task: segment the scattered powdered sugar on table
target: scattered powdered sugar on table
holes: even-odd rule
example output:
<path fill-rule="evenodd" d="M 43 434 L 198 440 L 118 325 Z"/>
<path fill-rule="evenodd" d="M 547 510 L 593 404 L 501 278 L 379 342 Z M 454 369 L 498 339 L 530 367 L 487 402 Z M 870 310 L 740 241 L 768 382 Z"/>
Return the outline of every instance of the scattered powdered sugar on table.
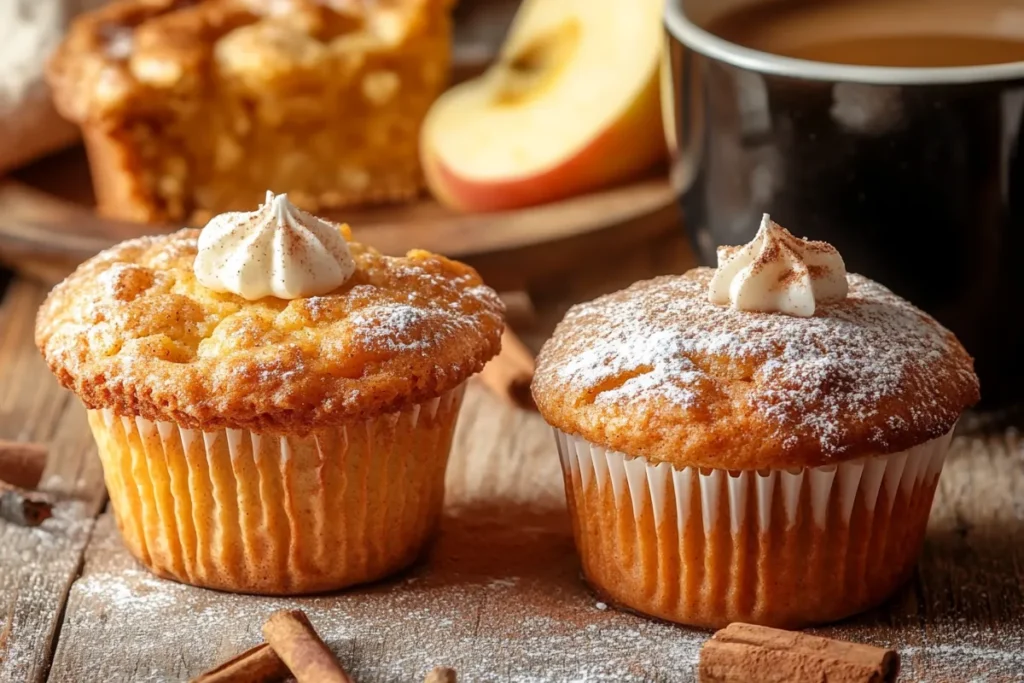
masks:
<path fill-rule="evenodd" d="M 499 680 L 520 683 L 539 683 L 557 680 L 608 681 L 693 680 L 699 651 L 708 634 L 597 607 L 581 587 L 578 600 L 564 594 L 565 605 L 549 605 L 543 587 L 469 582 L 463 585 L 439 585 L 435 580 L 396 581 L 393 589 L 319 598 L 250 598 L 207 592 L 158 579 L 139 569 L 85 577 L 75 584 L 73 601 L 107 606 L 100 612 L 77 610 L 75 628 L 133 634 L 129 649 L 132 667 L 142 671 L 132 681 L 173 681 L 161 664 L 168 655 L 168 642 L 186 658 L 204 655 L 211 664 L 258 643 L 261 620 L 277 609 L 304 609 L 323 638 L 340 657 L 356 680 L 363 682 L 419 680 L 435 665 L 453 666 L 463 681 Z M 220 642 L 224 634 L 238 634 L 240 619 L 245 622 L 245 642 Z M 98 659 L 95 670 L 78 672 L 106 677 L 116 669 Z"/>
<path fill-rule="evenodd" d="M 699 410 L 741 385 L 746 405 L 777 425 L 778 439 L 787 447 L 808 434 L 821 443 L 824 453 L 842 453 L 845 425 L 878 417 L 879 403 L 893 397 L 914 397 L 906 416 L 894 415 L 887 425 L 896 430 L 904 421 L 930 420 L 949 403 L 948 392 L 963 392 L 975 383 L 967 357 L 954 354 L 949 335 L 920 311 L 876 283 L 856 275 L 849 276 L 850 294 L 844 302 L 820 306 L 814 317 L 802 318 L 775 313 L 742 312 L 709 303 L 706 287 L 712 270 L 700 269 L 682 277 L 665 277 L 637 284 L 625 290 L 573 307 L 539 357 L 538 384 L 556 394 L 563 387 L 582 401 L 637 409 L 655 402 L 666 402 L 684 411 Z M 872 435 L 881 442 L 882 433 Z"/>
<path fill-rule="evenodd" d="M 947 665 L 947 671 L 955 671 L 955 674 L 947 674 L 948 680 L 971 681 L 998 681 L 1024 680 L 1024 641 L 1019 633 L 1003 635 L 1001 645 L 964 644 L 954 645 L 910 646 L 904 647 L 899 650 L 904 665 L 902 669 L 905 679 L 909 673 L 917 673 L 920 680 L 928 680 L 927 669 L 920 671 L 914 665 L 914 661 L 917 657 L 928 656 L 942 659 Z M 964 639 L 973 640 L 978 634 Z"/>
<path fill-rule="evenodd" d="M 62 499 L 52 509 L 53 516 L 37 527 L 27 528 L 0 521 L 0 608 L 0 681 L 22 681 L 31 679 L 33 668 L 45 664 L 48 633 L 39 625 L 59 623 L 62 599 L 69 577 L 73 576 L 79 565 L 81 551 L 88 540 L 95 521 L 86 502 Z"/>
<path fill-rule="evenodd" d="M 86 576 L 75 585 L 73 600 L 106 606 L 102 611 L 76 611 L 74 628 L 133 634 L 125 667 L 134 667 L 132 681 L 177 681 L 162 666 L 170 644 L 186 660 L 220 661 L 260 641 L 260 621 L 276 609 L 301 608 L 360 683 L 418 680 L 434 665 L 453 666 L 464 681 L 502 681 L 510 683 L 548 683 L 552 681 L 695 681 L 700 649 L 711 633 L 636 617 L 595 601 L 584 589 L 566 590 L 566 585 L 547 586 L 521 578 L 506 584 L 468 580 L 464 583 L 423 575 L 335 596 L 304 598 L 251 598 L 205 591 L 158 579 L 139 569 Z M 831 636 L 897 648 L 903 661 L 903 681 L 932 680 L 928 672 L 956 672 L 961 681 L 1012 681 L 1024 675 L 1024 640 L 1019 632 L 1003 629 L 995 642 L 991 630 L 960 632 L 958 645 L 921 640 L 917 628 L 905 632 L 893 631 L 897 641 L 883 641 L 865 634 L 835 633 Z M 97 664 L 96 675 L 108 675 L 112 670 Z M 194 664 L 183 675 L 195 675 Z M 231 639 L 242 630 L 244 640 Z M 913 644 L 901 642 L 906 635 Z"/>
<path fill-rule="evenodd" d="M 193 588 L 154 577 L 128 558 L 107 515 L 100 521 L 82 577 L 72 587 L 60 643 L 88 656 L 58 653 L 51 681 L 95 680 L 174 681 L 187 679 L 261 641 L 260 625 L 275 609 L 301 608 L 359 683 L 385 683 L 421 680 L 434 665 L 455 667 L 460 680 L 529 683 L 570 680 L 624 682 L 693 680 L 699 649 L 708 634 L 600 607 L 581 581 L 565 510 L 487 507 L 446 516 L 438 543 L 423 566 L 382 583 L 326 596 L 298 598 L 240 596 Z"/>

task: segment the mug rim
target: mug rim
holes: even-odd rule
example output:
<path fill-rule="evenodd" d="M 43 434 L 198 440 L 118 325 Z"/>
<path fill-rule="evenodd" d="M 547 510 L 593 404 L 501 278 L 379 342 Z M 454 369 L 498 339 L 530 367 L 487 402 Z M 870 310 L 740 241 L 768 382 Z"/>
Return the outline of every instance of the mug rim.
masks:
<path fill-rule="evenodd" d="M 995 64 L 948 67 L 901 67 L 863 66 L 821 62 L 782 56 L 742 46 L 719 37 L 691 22 L 682 9 L 683 0 L 667 0 L 663 14 L 665 26 L 671 36 L 687 47 L 706 56 L 739 68 L 764 74 L 819 81 L 859 83 L 877 85 L 929 85 L 986 83 L 1024 79 L 1024 61 Z"/>

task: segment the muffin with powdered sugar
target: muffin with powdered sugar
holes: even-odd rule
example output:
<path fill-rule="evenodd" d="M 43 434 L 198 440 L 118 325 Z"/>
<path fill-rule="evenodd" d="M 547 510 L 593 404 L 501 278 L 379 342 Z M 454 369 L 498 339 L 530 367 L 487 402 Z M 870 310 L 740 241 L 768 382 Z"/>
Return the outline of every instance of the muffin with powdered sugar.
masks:
<path fill-rule="evenodd" d="M 790 627 L 840 619 L 881 602 L 910 576 L 922 543 L 931 502 L 953 429 L 962 411 L 979 400 L 972 360 L 953 335 L 927 315 L 868 278 L 846 273 L 840 254 L 828 244 L 798 239 L 766 218 L 753 242 L 742 247 L 720 249 L 718 270 L 699 268 L 682 275 L 653 279 L 571 309 L 539 356 L 533 391 L 539 409 L 556 432 L 575 535 L 588 582 L 614 602 L 665 619 L 714 628 L 735 620 Z"/>

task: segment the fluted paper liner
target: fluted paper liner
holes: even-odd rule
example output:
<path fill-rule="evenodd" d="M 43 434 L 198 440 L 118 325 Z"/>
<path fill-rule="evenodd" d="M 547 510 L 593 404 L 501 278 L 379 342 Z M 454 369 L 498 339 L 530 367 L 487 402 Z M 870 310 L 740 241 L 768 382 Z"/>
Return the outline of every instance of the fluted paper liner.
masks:
<path fill-rule="evenodd" d="M 614 603 L 657 617 L 688 624 L 715 628 L 737 621 L 789 627 L 838 620 L 880 603 L 910 576 L 920 550 L 933 496 L 953 432 L 901 453 L 845 461 L 836 465 L 794 470 L 740 471 L 680 468 L 608 450 L 555 429 L 575 538 L 586 578 L 599 593 Z"/>
<path fill-rule="evenodd" d="M 157 575 L 196 585 L 239 592 L 286 594 L 321 592 L 377 579 L 403 568 L 417 557 L 435 529 L 442 508 L 445 467 L 465 386 L 403 411 L 299 436 L 272 436 L 234 429 L 204 432 L 136 417 L 119 417 L 110 410 L 89 411 L 89 420 L 97 443 L 114 512 L 127 548 Z"/>

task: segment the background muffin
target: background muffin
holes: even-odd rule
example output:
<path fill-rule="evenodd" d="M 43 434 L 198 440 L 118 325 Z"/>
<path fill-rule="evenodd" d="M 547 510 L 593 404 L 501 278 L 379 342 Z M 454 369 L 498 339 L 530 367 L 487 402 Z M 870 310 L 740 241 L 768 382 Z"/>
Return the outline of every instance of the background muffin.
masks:
<path fill-rule="evenodd" d="M 659 617 L 708 627 L 738 620 L 789 626 L 839 619 L 878 603 L 910 575 L 923 538 L 930 505 L 952 430 L 962 410 L 979 399 L 971 360 L 954 337 L 928 316 L 867 278 L 843 273 L 843 298 L 813 306 L 811 317 L 741 310 L 711 303 L 708 292 L 716 271 L 700 268 L 681 276 L 655 279 L 571 309 L 539 356 L 533 394 L 543 415 L 556 429 L 575 534 L 588 581 L 613 601 Z M 778 254 L 769 243 L 744 274 L 769 273 Z"/>
<path fill-rule="evenodd" d="M 271 228 L 269 245 L 295 217 L 320 231 L 328 225 L 352 259 L 345 281 L 324 294 L 284 299 L 269 295 L 252 301 L 199 283 L 196 270 L 198 230 L 126 242 L 87 262 L 53 291 L 38 315 L 36 342 L 60 383 L 76 392 L 89 410 L 119 526 L 132 553 L 161 576 L 228 590 L 280 593 L 319 591 L 377 578 L 411 562 L 434 528 L 442 501 L 444 470 L 464 382 L 498 351 L 502 326 L 501 302 L 470 267 L 419 250 L 397 259 L 341 238 L 336 228 L 294 209 L 279 223 L 280 198 L 270 198 L 258 213 L 230 215 L 224 233 L 253 245 L 252 230 Z M 224 251 L 223 273 L 242 276 L 252 263 L 261 274 L 284 264 L 289 283 L 316 263 L 296 245 L 286 254 Z"/>

